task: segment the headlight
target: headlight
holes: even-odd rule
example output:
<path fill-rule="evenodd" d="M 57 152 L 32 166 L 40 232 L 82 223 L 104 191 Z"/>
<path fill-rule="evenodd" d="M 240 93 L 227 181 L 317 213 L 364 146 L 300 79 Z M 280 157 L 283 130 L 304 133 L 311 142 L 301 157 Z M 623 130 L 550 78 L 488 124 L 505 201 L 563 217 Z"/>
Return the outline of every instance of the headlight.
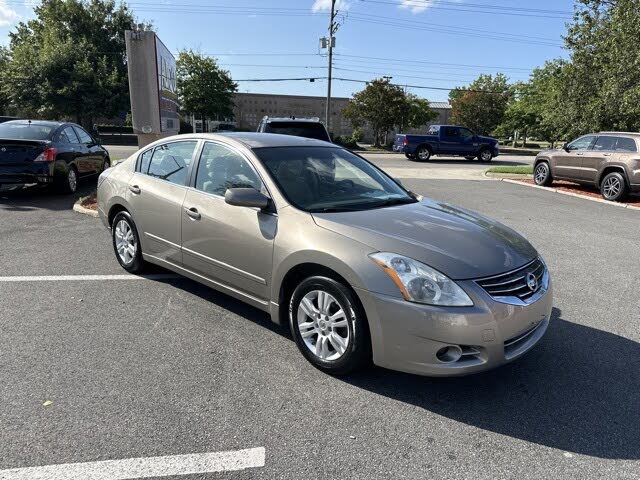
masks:
<path fill-rule="evenodd" d="M 415 302 L 440 306 L 472 306 L 473 303 L 465 291 L 445 275 L 434 269 L 413 259 L 391 253 L 381 252 L 369 255 L 371 259 L 385 271 L 399 288 L 405 300 Z"/>

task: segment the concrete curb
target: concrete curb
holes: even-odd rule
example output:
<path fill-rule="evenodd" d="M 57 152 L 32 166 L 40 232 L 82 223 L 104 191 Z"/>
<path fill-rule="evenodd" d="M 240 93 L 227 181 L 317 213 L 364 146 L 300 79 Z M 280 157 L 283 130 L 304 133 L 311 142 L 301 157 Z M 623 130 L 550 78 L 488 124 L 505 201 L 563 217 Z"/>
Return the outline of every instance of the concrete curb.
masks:
<path fill-rule="evenodd" d="M 84 207 L 81 204 L 82 199 L 81 197 L 73 206 L 73 210 L 78 213 L 90 216 L 96 218 L 98 217 L 98 213 L 96 210 L 92 210 Z"/>
<path fill-rule="evenodd" d="M 615 207 L 628 209 L 635 210 L 640 210 L 640 207 L 635 206 L 617 202 L 613 202 L 576 193 L 564 191 L 556 188 L 540 186 L 524 182 L 517 180 L 506 178 L 502 178 L 501 181 L 530 187 L 544 190 L 560 194 L 579 198 L 587 200 L 604 204 Z"/>
<path fill-rule="evenodd" d="M 504 173 L 500 173 L 485 171 L 483 175 L 489 178 L 501 180 L 504 179 L 512 179 L 514 180 L 527 178 L 531 177 L 531 174 L 516 174 Z"/>

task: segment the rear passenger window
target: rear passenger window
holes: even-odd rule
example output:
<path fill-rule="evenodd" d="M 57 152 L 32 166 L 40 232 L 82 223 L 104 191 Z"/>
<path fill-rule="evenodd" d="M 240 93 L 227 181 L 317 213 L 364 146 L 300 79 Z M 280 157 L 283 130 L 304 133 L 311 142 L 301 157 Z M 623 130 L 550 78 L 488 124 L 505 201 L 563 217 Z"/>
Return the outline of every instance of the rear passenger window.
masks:
<path fill-rule="evenodd" d="M 597 140 L 593 147 L 593 151 L 614 151 L 616 143 L 616 137 L 604 136 L 600 136 Z"/>
<path fill-rule="evenodd" d="M 66 143 L 70 143 L 75 144 L 80 143 L 72 127 L 67 127 L 62 130 L 62 131 L 60 135 L 60 140 Z"/>
<path fill-rule="evenodd" d="M 142 173 L 147 173 L 149 168 L 151 158 L 153 153 L 153 149 L 149 149 L 141 155 L 139 162 L 139 164 L 138 171 Z"/>
<path fill-rule="evenodd" d="M 158 146 L 155 149 L 148 168 L 148 175 L 179 185 L 186 185 L 188 169 L 192 159 L 194 151 L 197 145 L 197 141 L 184 141 L 182 142 L 175 142 Z"/>
<path fill-rule="evenodd" d="M 635 140 L 631 138 L 622 137 L 618 137 L 615 151 L 620 152 L 637 152 L 637 146 Z"/>
<path fill-rule="evenodd" d="M 196 177 L 196 189 L 223 197 L 228 188 L 254 188 L 258 191 L 262 191 L 262 183 L 256 172 L 244 157 L 224 146 L 206 142 L 201 156 Z"/>

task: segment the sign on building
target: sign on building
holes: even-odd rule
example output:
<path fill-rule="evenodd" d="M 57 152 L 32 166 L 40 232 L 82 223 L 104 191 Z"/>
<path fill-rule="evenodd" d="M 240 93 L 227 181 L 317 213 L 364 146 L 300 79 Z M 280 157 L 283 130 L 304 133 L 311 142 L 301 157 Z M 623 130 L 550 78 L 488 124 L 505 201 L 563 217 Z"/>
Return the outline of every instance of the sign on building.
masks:
<path fill-rule="evenodd" d="M 176 63 L 175 58 L 153 31 L 125 31 L 133 128 L 138 137 L 138 146 L 143 146 L 165 136 L 175 135 L 179 132 L 178 101 L 176 82 Z"/>

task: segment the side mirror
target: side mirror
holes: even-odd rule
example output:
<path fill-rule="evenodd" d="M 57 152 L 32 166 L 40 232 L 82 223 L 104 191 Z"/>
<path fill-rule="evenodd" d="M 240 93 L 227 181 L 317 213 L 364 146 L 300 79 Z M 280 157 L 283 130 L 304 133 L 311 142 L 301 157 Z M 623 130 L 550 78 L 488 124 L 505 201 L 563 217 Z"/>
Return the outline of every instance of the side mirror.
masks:
<path fill-rule="evenodd" d="M 570 151 L 568 147 L 569 147 L 569 144 L 565 142 L 562 147 L 562 149 L 566 151 L 567 152 L 569 152 Z"/>
<path fill-rule="evenodd" d="M 393 180 L 400 185 L 404 187 L 404 185 L 401 179 L 394 177 L 393 176 Z"/>
<path fill-rule="evenodd" d="M 267 208 L 269 205 L 271 200 L 265 195 L 253 188 L 231 188 L 226 190 L 225 195 L 225 202 L 230 205 L 248 207 L 253 207 L 263 209 Z"/>

